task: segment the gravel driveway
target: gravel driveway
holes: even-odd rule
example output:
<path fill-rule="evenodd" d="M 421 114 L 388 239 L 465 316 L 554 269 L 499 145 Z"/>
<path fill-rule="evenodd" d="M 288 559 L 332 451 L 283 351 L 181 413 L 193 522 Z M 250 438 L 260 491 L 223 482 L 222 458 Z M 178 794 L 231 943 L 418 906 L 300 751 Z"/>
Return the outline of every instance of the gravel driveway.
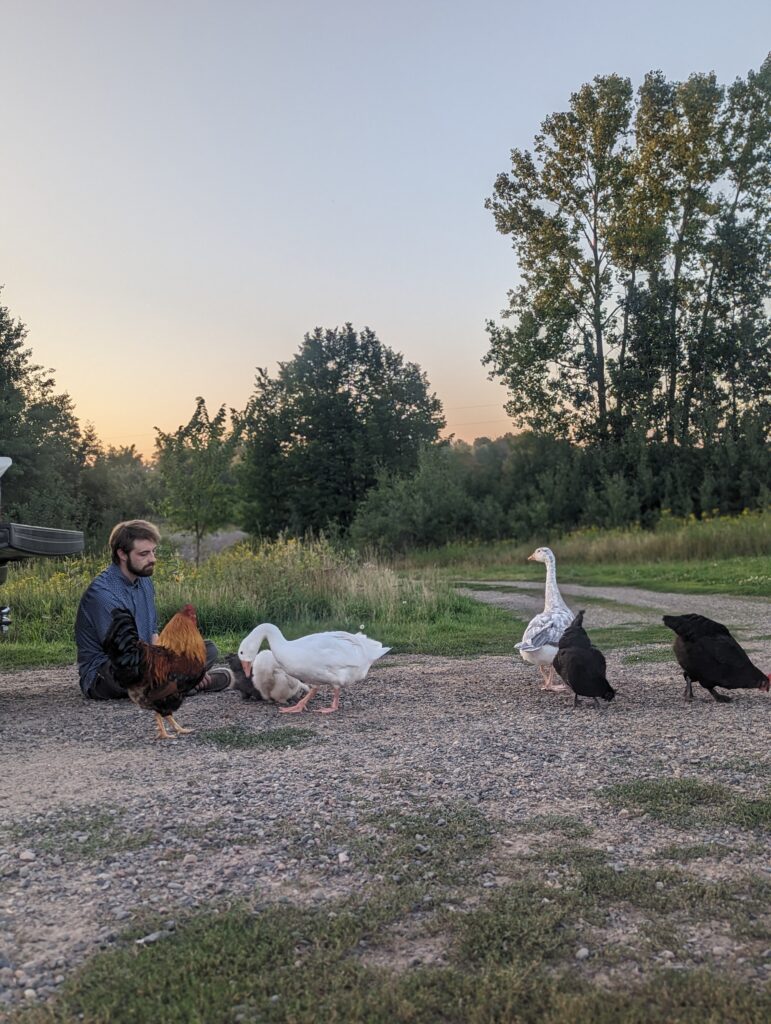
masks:
<path fill-rule="evenodd" d="M 495 824 L 497 851 L 524 849 L 519 824 L 537 815 L 572 814 L 594 827 L 593 841 L 620 865 L 646 866 L 662 846 L 683 841 L 683 833 L 653 820 L 612 810 L 596 791 L 605 784 L 647 778 L 690 776 L 726 783 L 750 797 L 761 795 L 769 752 L 769 697 L 758 692 L 740 692 L 731 704 L 719 705 L 704 696 L 687 706 L 681 702 L 682 679 L 675 661 L 628 663 L 628 651 L 611 651 L 608 675 L 619 697 L 600 710 L 572 707 L 572 695 L 541 692 L 536 670 L 515 657 L 443 658 L 392 654 L 375 666 L 366 682 L 344 693 L 339 714 L 281 716 L 273 705 L 243 701 L 235 691 L 189 698 L 177 717 L 197 733 L 164 743 L 153 740 L 153 716 L 127 703 L 88 703 L 80 697 L 74 667 L 0 673 L 0 904 L 0 1007 L 51 998 L 69 970 L 95 952 L 111 945 L 122 930 L 151 912 L 162 913 L 173 930 L 175 915 L 191 908 L 239 899 L 321 901 L 363 889 L 371 877 L 346 843 L 373 811 L 396 813 L 462 801 L 473 803 Z M 752 633 L 770 632 L 770 603 L 717 596 L 695 598 L 630 590 L 563 586 L 563 593 L 574 608 L 587 596 L 623 603 L 592 605 L 591 624 L 656 620 L 663 610 L 699 610 Z M 692 828 L 688 841 L 728 843 L 735 852 L 727 859 L 701 864 L 696 869 L 714 877 L 771 871 L 768 857 L 757 859 L 757 840 L 739 828 Z M 311 729 L 302 745 L 286 749 L 224 749 L 205 739 L 205 731 L 236 726 L 254 733 Z M 522 617 L 542 607 L 542 588 L 517 583 L 518 593 L 480 593 L 480 598 L 509 606 Z M 740 946 L 720 938 L 724 956 L 764 979 L 771 961 L 747 963 Z M 767 638 L 751 645 L 761 666 L 771 667 L 771 647 Z M 488 883 L 496 886 L 493 852 Z"/>

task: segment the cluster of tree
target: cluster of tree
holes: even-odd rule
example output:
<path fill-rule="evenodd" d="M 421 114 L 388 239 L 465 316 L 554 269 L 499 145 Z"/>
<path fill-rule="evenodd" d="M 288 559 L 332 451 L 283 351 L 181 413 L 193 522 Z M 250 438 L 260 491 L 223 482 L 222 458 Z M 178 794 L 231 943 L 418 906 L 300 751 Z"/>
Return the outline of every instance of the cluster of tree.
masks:
<path fill-rule="evenodd" d="M 511 172 L 499 176 L 487 204 L 500 232 L 512 238 L 521 281 L 510 293 L 503 324 L 488 323 L 490 376 L 502 379 L 509 391 L 508 411 L 518 425 L 591 444 L 637 431 L 654 440 L 690 447 L 720 441 L 726 428 L 736 437 L 743 410 L 751 407 L 769 414 L 769 273 L 771 250 L 771 55 L 758 70 L 724 89 L 712 74 L 694 74 L 685 82 L 667 82 L 660 72 L 649 72 L 635 97 L 630 80 L 614 75 L 597 77 L 571 97 L 569 110 L 547 117 L 531 151 L 513 150 Z"/>
<path fill-rule="evenodd" d="M 243 497 L 243 525 L 251 533 L 273 535 L 283 530 L 300 536 L 310 530 L 348 529 L 358 508 L 383 471 L 406 477 L 416 470 L 421 448 L 436 442 L 444 423 L 440 401 L 430 392 L 424 371 L 381 343 L 369 327 L 357 333 L 349 323 L 342 328 L 310 332 L 292 360 L 280 364 L 277 376 L 272 379 L 265 370 L 258 370 L 255 391 L 243 417 L 244 440 L 239 470 Z"/>
<path fill-rule="evenodd" d="M 758 416 L 746 412 L 736 438 L 730 437 L 720 446 L 685 447 L 664 441 L 656 442 L 631 432 L 618 441 L 592 446 L 529 431 L 492 440 L 483 437 L 470 445 L 460 441 L 424 449 L 417 472 L 409 478 L 385 473 L 363 501 L 351 525 L 350 536 L 357 545 L 392 552 L 439 545 L 458 540 L 526 539 L 558 535 L 581 526 L 616 527 L 637 524 L 651 528 L 667 511 L 676 516 L 735 513 L 742 510 L 768 507 L 771 502 L 771 456 Z"/>

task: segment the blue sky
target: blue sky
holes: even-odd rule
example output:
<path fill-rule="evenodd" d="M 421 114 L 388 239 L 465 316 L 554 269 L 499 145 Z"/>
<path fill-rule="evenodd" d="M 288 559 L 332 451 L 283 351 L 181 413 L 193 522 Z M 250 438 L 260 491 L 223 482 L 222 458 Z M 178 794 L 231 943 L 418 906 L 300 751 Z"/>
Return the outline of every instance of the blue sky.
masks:
<path fill-rule="evenodd" d="M 58 389 L 69 391 L 82 422 L 91 421 L 104 442 L 152 452 L 155 426 L 168 432 L 189 419 L 199 394 L 213 412 L 221 403 L 242 408 L 252 390 L 255 368 L 291 358 L 308 330 L 351 323 L 373 328 L 381 340 L 424 368 L 457 437 L 498 436 L 508 429 L 502 385 L 486 380 L 484 321 L 498 316 L 517 274 L 509 241 L 497 234 L 484 202 L 513 147 L 528 149 L 543 117 L 568 105 L 570 94 L 596 75 L 617 72 L 638 85 L 653 67 L 675 80 L 713 69 L 724 84 L 760 65 L 771 42 L 768 4 L 686 0 L 625 7 L 607 0 L 587 4 L 449 0 L 218 2 L 5 0 L 0 17 L 4 156 L 0 168 L 0 301 L 28 326 L 34 361 L 54 369 Z"/>

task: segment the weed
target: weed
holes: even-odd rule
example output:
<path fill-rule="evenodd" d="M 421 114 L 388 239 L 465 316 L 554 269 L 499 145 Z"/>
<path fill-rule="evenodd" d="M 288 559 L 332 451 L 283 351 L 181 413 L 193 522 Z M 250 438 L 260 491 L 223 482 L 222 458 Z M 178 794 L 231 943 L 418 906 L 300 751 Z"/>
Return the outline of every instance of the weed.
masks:
<path fill-rule="evenodd" d="M 723 785 L 692 778 L 643 780 L 615 785 L 604 789 L 603 796 L 616 806 L 634 805 L 658 819 L 679 826 L 714 823 L 718 821 L 750 828 L 768 826 L 771 822 L 771 797 L 748 798 Z"/>
<path fill-rule="evenodd" d="M 16 837 L 32 843 L 39 852 L 54 853 L 67 860 L 96 859 L 108 853 L 113 854 L 141 849 L 153 840 L 153 833 L 146 829 L 137 831 L 123 824 L 120 812 L 85 808 L 79 808 L 71 812 L 63 813 L 50 821 L 42 832 L 38 824 L 13 830 Z"/>
<path fill-rule="evenodd" d="M 576 839 L 588 837 L 593 829 L 575 817 L 552 814 L 545 814 L 532 817 L 523 822 L 519 823 L 517 827 L 518 831 L 525 833 L 559 832 L 567 837 Z"/>

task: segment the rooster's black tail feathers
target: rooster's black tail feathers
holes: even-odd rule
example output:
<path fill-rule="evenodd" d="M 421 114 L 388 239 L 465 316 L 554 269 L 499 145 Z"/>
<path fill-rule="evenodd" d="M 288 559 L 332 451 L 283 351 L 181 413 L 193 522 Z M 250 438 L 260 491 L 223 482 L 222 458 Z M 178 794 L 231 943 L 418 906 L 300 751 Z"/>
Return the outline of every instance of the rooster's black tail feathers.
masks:
<path fill-rule="evenodd" d="M 133 615 L 126 608 L 117 608 L 112 611 L 112 622 L 105 637 L 103 647 L 110 660 L 116 680 L 125 687 L 142 679 L 144 668 L 144 658 L 135 621 Z"/>

